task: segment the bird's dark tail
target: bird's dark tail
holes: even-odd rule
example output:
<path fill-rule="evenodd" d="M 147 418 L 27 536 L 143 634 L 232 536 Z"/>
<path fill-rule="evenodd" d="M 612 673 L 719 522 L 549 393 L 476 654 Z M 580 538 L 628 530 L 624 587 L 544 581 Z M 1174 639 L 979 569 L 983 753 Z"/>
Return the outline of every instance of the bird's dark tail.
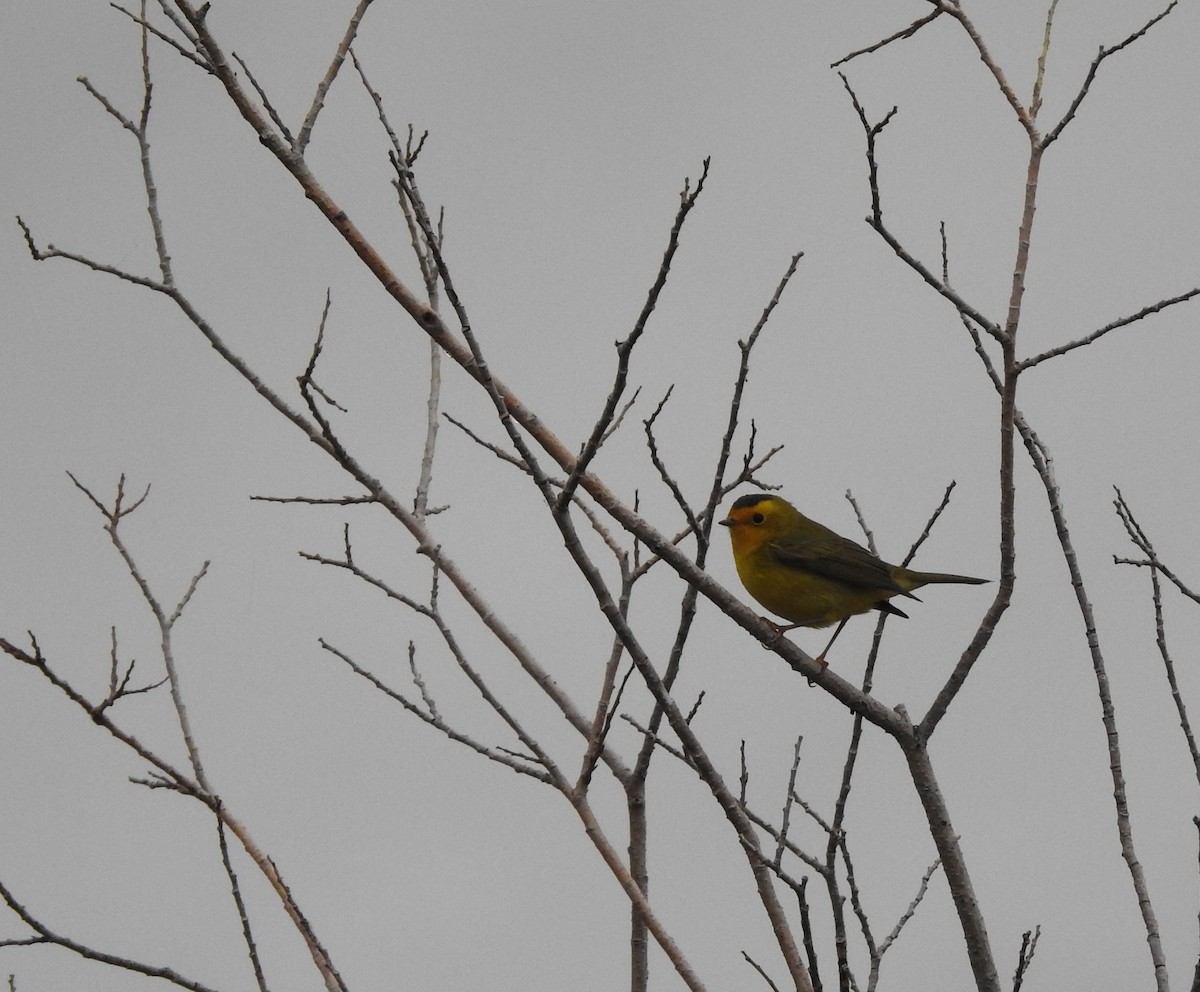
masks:
<path fill-rule="evenodd" d="M 907 577 L 912 583 L 912 589 L 927 584 L 983 584 L 992 580 L 954 574 L 930 572 L 917 572 L 909 570 Z"/>

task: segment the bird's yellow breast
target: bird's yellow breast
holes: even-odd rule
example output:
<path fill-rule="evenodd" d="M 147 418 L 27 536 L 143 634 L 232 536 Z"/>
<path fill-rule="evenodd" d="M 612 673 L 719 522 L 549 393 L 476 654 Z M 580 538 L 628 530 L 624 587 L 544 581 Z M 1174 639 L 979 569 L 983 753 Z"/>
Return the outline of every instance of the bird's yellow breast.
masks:
<path fill-rule="evenodd" d="M 757 602 L 772 613 L 794 624 L 816 628 L 826 627 L 847 617 L 867 612 L 888 596 L 888 591 L 858 588 L 782 564 L 772 557 L 768 541 L 750 541 L 739 551 L 739 532 L 735 528 L 733 532 L 735 565 L 744 587 Z M 760 532 L 752 531 L 746 536 L 752 536 Z"/>

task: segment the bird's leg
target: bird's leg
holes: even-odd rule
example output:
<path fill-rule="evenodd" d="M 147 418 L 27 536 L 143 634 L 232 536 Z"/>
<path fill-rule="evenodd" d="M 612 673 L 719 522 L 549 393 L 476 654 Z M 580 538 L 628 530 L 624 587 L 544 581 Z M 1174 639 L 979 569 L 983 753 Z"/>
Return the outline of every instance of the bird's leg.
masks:
<path fill-rule="evenodd" d="M 848 621 L 849 616 L 841 620 L 829 641 L 825 647 L 818 656 L 814 659 L 823 671 L 827 666 L 826 655 L 836 639 Z"/>
<path fill-rule="evenodd" d="M 801 624 L 778 625 L 767 617 L 760 617 L 773 631 L 775 636 L 769 641 L 762 643 L 762 647 L 769 650 L 775 646 L 785 633 L 805 625 Z M 849 618 L 847 617 L 842 620 L 824 650 L 814 660 L 821 672 L 828 666 L 824 657 Z"/>

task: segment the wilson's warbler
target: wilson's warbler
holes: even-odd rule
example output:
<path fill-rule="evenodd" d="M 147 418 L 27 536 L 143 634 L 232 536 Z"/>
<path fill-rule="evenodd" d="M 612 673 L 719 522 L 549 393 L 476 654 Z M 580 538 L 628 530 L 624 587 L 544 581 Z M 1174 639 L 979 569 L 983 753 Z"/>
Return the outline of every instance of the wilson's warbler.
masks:
<path fill-rule="evenodd" d="M 806 517 L 785 500 L 774 495 L 755 493 L 738 498 L 721 524 L 729 528 L 736 569 L 745 588 L 756 601 L 771 612 L 791 622 L 788 626 L 775 625 L 779 635 L 796 627 L 822 628 L 838 622 L 837 630 L 816 660 L 824 667 L 824 657 L 849 617 L 876 609 L 884 613 L 908 617 L 888 600 L 898 595 L 916 599 L 911 590 L 933 583 L 981 584 L 989 580 L 953 574 L 919 572 L 885 562 L 865 548 Z"/>

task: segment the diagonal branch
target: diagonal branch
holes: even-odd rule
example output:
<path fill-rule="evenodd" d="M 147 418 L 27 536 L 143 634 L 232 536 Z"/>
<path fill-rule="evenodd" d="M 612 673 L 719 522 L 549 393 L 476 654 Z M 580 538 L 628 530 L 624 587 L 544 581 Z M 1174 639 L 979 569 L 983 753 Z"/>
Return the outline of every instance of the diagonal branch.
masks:
<path fill-rule="evenodd" d="M 845 75 L 839 74 L 866 135 L 866 153 L 871 201 L 871 212 L 865 220 L 880 235 L 898 257 L 940 295 L 953 305 L 958 313 L 967 317 L 997 340 L 1003 343 L 1005 331 L 997 323 L 988 319 L 979 311 L 905 248 L 884 222 L 876 150 L 878 136 L 897 113 L 895 106 L 876 124 L 870 124 L 865 110 Z"/>
<path fill-rule="evenodd" d="M 941 11 L 947 13 L 960 23 L 975 47 L 981 60 L 992 75 L 1005 99 L 1013 110 L 1022 126 L 1029 135 L 1031 142 L 1037 143 L 1038 134 L 1033 114 L 1022 103 L 1008 82 L 1005 75 L 991 54 L 974 24 L 958 0 L 929 0 Z"/>
<path fill-rule="evenodd" d="M 1016 371 L 1021 372 L 1047 360 L 1088 345 L 1112 331 L 1132 324 L 1148 316 L 1159 312 L 1200 295 L 1200 286 L 1179 295 L 1161 300 L 1142 309 L 1135 313 L 1118 319 L 1083 337 L 1048 350 L 1019 362 Z"/>
<path fill-rule="evenodd" d="M 36 933 L 38 937 L 13 940 L 0 940 L 0 947 L 39 944 L 51 944 L 72 952 L 83 958 L 112 966 L 127 971 L 166 981 L 178 987 L 196 992 L 215 992 L 211 988 L 181 975 L 171 968 L 152 966 L 127 958 L 97 950 L 58 933 L 43 923 L 19 902 L 7 886 L 0 882 L 0 899 L 31 929 Z"/>
<path fill-rule="evenodd" d="M 936 9 L 931 13 L 918 19 L 907 27 L 871 45 L 851 52 L 835 62 L 831 63 L 830 68 L 835 69 L 859 56 L 875 52 L 896 41 L 911 38 L 922 28 L 946 12 L 941 9 Z"/>
<path fill-rule="evenodd" d="M 1101 65 L 1107 58 L 1123 49 L 1145 35 L 1153 26 L 1170 14 L 1177 4 L 1177 0 L 1171 0 L 1167 7 L 1148 21 L 1142 27 L 1114 46 L 1108 47 L 1101 46 L 1097 55 L 1091 63 L 1081 86 L 1067 111 L 1059 122 L 1041 141 L 1041 147 L 1045 148 L 1058 139 L 1062 132 L 1075 116 L 1083 101 L 1086 97 Z"/>
<path fill-rule="evenodd" d="M 1130 539 L 1147 557 L 1146 562 L 1130 562 L 1126 563 L 1149 565 L 1152 585 L 1152 597 L 1155 619 L 1156 643 L 1163 662 L 1168 685 L 1193 764 L 1198 784 L 1200 784 L 1200 753 L 1176 676 L 1175 665 L 1167 644 L 1164 619 L 1160 572 L 1164 571 L 1153 545 L 1137 521 L 1119 489 L 1116 489 L 1115 507 Z"/>
<path fill-rule="evenodd" d="M 294 146 L 297 154 L 303 156 L 309 143 L 318 115 L 323 108 L 326 95 L 337 75 L 355 38 L 360 24 L 372 0 L 360 0 L 352 14 L 345 33 L 337 48 L 324 76 L 319 82 L 311 105 L 301 127 Z"/>
<path fill-rule="evenodd" d="M 632 352 L 642 335 L 669 276 L 671 265 L 679 244 L 679 239 L 684 222 L 702 191 L 709 172 L 710 158 L 705 158 L 694 190 L 690 188 L 690 181 L 686 180 L 680 195 L 680 206 L 675 218 L 660 267 L 631 333 L 617 344 L 618 363 L 614 382 L 601 413 L 597 420 L 557 499 L 560 509 L 568 502 L 606 437 L 626 385 Z"/>

